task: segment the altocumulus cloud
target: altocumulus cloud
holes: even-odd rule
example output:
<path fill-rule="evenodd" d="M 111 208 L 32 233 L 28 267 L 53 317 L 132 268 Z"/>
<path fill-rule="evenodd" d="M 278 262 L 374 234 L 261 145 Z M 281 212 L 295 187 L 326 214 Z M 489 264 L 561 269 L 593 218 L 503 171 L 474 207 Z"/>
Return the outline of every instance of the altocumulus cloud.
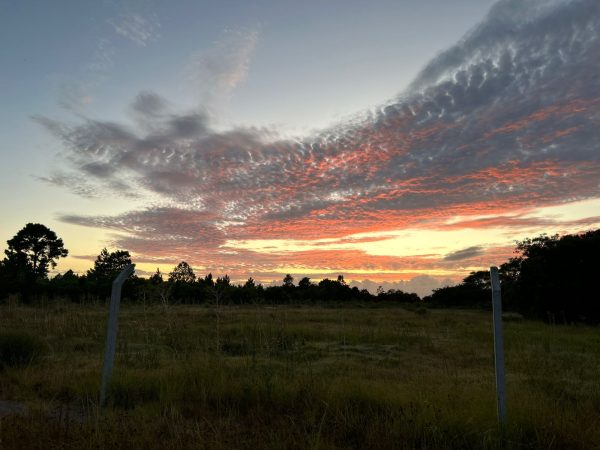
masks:
<path fill-rule="evenodd" d="M 600 105 L 600 3 L 595 0 L 502 1 L 495 5 L 483 22 L 454 46 L 431 61 L 405 93 L 362 119 L 336 126 L 304 139 L 281 139 L 275 130 L 248 127 L 217 131 L 203 111 L 171 112 L 168 101 L 150 92 L 140 93 L 131 104 L 132 124 L 108 122 L 86 118 L 77 123 L 65 123 L 41 117 L 34 118 L 62 142 L 71 168 L 43 178 L 62 187 L 75 177 L 83 177 L 99 191 L 160 199 L 160 205 L 118 216 L 103 217 L 62 216 L 65 222 L 112 229 L 121 233 L 116 244 L 133 249 L 141 256 L 175 255 L 174 248 L 199 261 L 228 264 L 232 271 L 265 257 L 247 249 L 233 254 L 224 243 L 247 239 L 344 237 L 361 232 L 380 232 L 409 227 L 445 228 L 449 217 L 493 214 L 600 196 L 598 177 L 600 170 L 599 131 Z M 225 88 L 241 81 L 257 36 L 246 36 L 247 46 L 230 57 L 236 70 L 209 65 L 205 76 L 220 78 L 220 73 L 234 74 L 221 80 Z M 473 247 L 429 261 L 429 267 L 480 256 L 485 249 Z M 80 194 L 89 196 L 90 188 L 77 188 Z M 507 222 L 519 219 L 516 212 Z"/>

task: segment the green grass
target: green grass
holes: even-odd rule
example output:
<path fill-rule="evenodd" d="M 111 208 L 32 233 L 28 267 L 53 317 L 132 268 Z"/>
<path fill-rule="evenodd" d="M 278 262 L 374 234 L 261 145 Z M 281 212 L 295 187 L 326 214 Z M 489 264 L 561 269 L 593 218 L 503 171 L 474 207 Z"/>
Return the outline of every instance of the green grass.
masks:
<path fill-rule="evenodd" d="M 527 321 L 511 321 L 504 324 L 509 423 L 501 435 L 496 418 L 491 312 L 407 309 L 396 307 L 373 308 L 265 307 L 231 307 L 122 305 L 114 376 L 106 408 L 97 406 L 108 307 L 63 303 L 42 307 L 0 306 L 0 331 L 25 333 L 43 344 L 45 352 L 27 364 L 0 368 L 0 400 L 26 402 L 27 415 L 3 414 L 0 402 L 0 448 L 301 448 L 435 448 L 600 448 L 600 328 L 553 326 Z"/>

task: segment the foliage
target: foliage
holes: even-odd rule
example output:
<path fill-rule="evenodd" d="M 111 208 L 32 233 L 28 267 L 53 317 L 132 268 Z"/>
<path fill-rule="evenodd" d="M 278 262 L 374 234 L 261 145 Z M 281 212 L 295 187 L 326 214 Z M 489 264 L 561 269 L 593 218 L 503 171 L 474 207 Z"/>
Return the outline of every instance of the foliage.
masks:
<path fill-rule="evenodd" d="M 486 307 L 491 308 L 491 289 L 476 285 L 466 283 L 464 282 L 454 286 L 446 286 L 441 288 L 435 289 L 430 296 L 426 296 L 423 300 L 428 304 L 435 307 L 445 307 L 484 308 Z"/>
<path fill-rule="evenodd" d="M 288 274 L 284 277 L 283 282 L 283 286 L 287 288 L 293 288 L 294 286 L 293 281 L 294 283 L 294 278 L 289 274 Z"/>
<path fill-rule="evenodd" d="M 569 323 L 575 321 L 583 321 L 593 323 L 600 323 L 600 301 L 594 283 L 598 265 L 597 261 L 600 254 L 600 229 L 576 235 L 554 236 L 542 235 L 536 238 L 523 240 L 517 244 L 517 251 L 521 255 L 511 263 L 516 267 L 517 275 L 510 285 L 510 300 L 515 309 L 529 317 L 534 317 L 559 322 Z"/>
<path fill-rule="evenodd" d="M 600 254 L 600 230 L 575 235 L 553 236 L 542 235 L 517 242 L 514 256 L 499 267 L 504 310 L 517 312 L 527 317 L 547 320 L 557 323 L 587 322 L 600 323 L 600 306 L 593 284 L 596 255 Z M 392 289 L 385 291 L 380 287 L 375 295 L 347 284 L 342 274 L 333 280 L 325 278 L 316 284 L 305 276 L 295 285 L 293 275 L 287 274 L 280 285 L 264 287 L 251 277 L 242 285 L 234 285 L 228 275 L 213 277 L 212 273 L 197 278 L 189 264 L 182 260 L 174 269 L 165 283 L 159 270 L 148 279 L 134 277 L 125 284 L 123 290 L 123 298 L 136 301 L 170 303 L 259 304 L 291 304 L 324 303 L 334 305 L 350 302 L 367 302 L 418 303 L 422 300 L 415 294 Z M 53 264 L 52 253 L 20 253 L 15 249 L 28 247 L 21 238 L 19 246 L 15 236 L 12 241 L 11 257 L 0 263 L 0 300 L 17 291 L 22 299 L 66 297 L 74 301 L 108 297 L 113 279 L 131 259 L 129 252 L 122 250 L 111 252 L 104 248 L 85 277 L 69 271 L 50 280 L 42 277 L 26 280 L 14 275 L 18 260 L 32 274 L 34 269 L 40 274 L 41 267 Z M 460 284 L 437 289 L 429 296 L 425 297 L 423 305 L 437 307 L 491 308 L 490 276 L 486 269 L 469 273 Z M 51 233 L 45 240 L 63 243 Z M 29 224 L 17 234 L 21 236 L 34 224 Z"/>
<path fill-rule="evenodd" d="M 349 286 L 341 274 L 334 280 L 325 279 L 318 284 L 312 283 L 308 277 L 302 278 L 296 287 L 292 274 L 285 275 L 282 286 L 272 286 L 265 288 L 251 277 L 242 285 L 234 285 L 227 274 L 213 278 L 212 273 L 197 278 L 189 264 L 183 260 L 173 269 L 166 282 L 159 269 L 147 279 L 139 278 L 134 275 L 123 287 L 123 298 L 135 301 L 169 303 L 257 304 L 320 303 L 324 302 L 333 304 L 352 301 L 373 302 L 377 301 L 410 302 L 418 301 L 417 294 L 406 294 L 401 291 L 390 291 L 384 295 L 378 297 L 371 295 L 368 291 Z M 19 293 L 23 299 L 63 297 L 76 302 L 109 298 L 113 280 L 125 266 L 132 263 L 131 255 L 125 250 L 118 250 L 111 252 L 104 248 L 97 257 L 92 268 L 84 275 L 78 275 L 69 270 L 63 274 L 59 274 L 50 280 L 44 279 L 31 283 L 19 282 L 10 271 L 6 261 L 0 264 L 0 300 L 15 292 Z"/>
<path fill-rule="evenodd" d="M 174 269 L 169 275 L 168 282 L 175 282 L 192 283 L 195 281 L 196 277 L 192 269 L 187 262 L 181 261 Z"/>
<path fill-rule="evenodd" d="M 162 274 L 158 268 L 157 268 L 156 272 L 149 278 L 150 283 L 156 285 L 158 285 L 164 282 Z"/>
<path fill-rule="evenodd" d="M 304 277 L 299 281 L 298 286 L 301 289 L 307 289 L 311 287 L 313 285 L 308 277 Z"/>
<path fill-rule="evenodd" d="M 504 310 L 520 312 L 527 317 L 547 320 L 557 323 L 570 323 L 578 321 L 593 323 L 600 323 L 600 305 L 594 284 L 595 268 L 597 264 L 597 256 L 600 252 L 600 229 L 575 235 L 553 236 L 542 235 L 517 242 L 515 251 L 517 255 L 499 267 Z M 491 293 L 489 271 L 477 271 L 470 274 L 458 285 L 435 290 L 432 295 L 425 298 L 426 303 L 436 306 L 449 307 L 455 306 L 468 307 L 491 307 Z"/>
<path fill-rule="evenodd" d="M 385 292 L 380 292 L 377 296 L 378 300 L 381 300 L 393 302 L 414 303 L 419 303 L 421 300 L 417 294 L 413 293 L 406 293 L 401 290 L 397 289 L 390 289 Z"/>
<path fill-rule="evenodd" d="M 56 267 L 56 260 L 60 258 L 68 256 L 68 250 L 64 246 L 62 239 L 58 238 L 55 232 L 51 230 L 44 225 L 36 223 L 28 223 L 11 239 L 7 241 L 8 248 L 5 251 L 6 257 L 4 261 L 4 265 L 6 269 L 21 277 L 26 277 L 36 279 L 47 277 L 49 267 L 53 268 Z"/>
<path fill-rule="evenodd" d="M 94 263 L 94 267 L 87 272 L 88 278 L 102 280 L 112 280 L 128 265 L 132 263 L 131 257 L 128 251 L 122 250 L 118 250 L 109 253 L 105 247 L 97 257 Z"/>
<path fill-rule="evenodd" d="M 97 257 L 94 263 L 94 267 L 87 272 L 87 278 L 84 282 L 89 292 L 102 298 L 106 298 L 110 295 L 112 283 L 118 274 L 128 265 L 132 263 L 131 257 L 128 251 L 124 250 L 118 250 L 111 252 L 104 248 Z M 134 283 L 129 282 L 124 285 L 123 291 L 125 296 L 133 296 L 132 290 Z"/>
<path fill-rule="evenodd" d="M 24 332 L 5 332 L 0 332 L 0 368 L 5 367 L 17 366 L 29 364 L 42 354 L 44 347 L 42 342 L 36 337 Z"/>

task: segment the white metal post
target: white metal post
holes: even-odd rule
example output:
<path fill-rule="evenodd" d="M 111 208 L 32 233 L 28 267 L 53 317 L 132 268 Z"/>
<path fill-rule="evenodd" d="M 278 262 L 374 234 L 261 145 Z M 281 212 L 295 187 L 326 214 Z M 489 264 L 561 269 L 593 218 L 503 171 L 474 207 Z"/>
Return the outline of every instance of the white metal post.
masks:
<path fill-rule="evenodd" d="M 133 274 L 135 268 L 135 264 L 128 264 L 115 279 L 112 284 L 110 308 L 107 332 L 106 347 L 102 375 L 100 394 L 100 405 L 104 405 L 106 398 L 106 390 L 112 374 L 116 345 L 116 341 L 118 326 L 118 317 L 121 295 L 122 286 L 126 280 Z"/>
<path fill-rule="evenodd" d="M 502 318 L 501 290 L 498 269 L 496 266 L 490 267 L 491 285 L 492 289 L 494 344 L 495 366 L 496 384 L 497 406 L 498 419 L 501 426 L 505 426 L 507 418 L 506 395 L 505 369 L 504 364 L 504 346 L 503 341 Z"/>

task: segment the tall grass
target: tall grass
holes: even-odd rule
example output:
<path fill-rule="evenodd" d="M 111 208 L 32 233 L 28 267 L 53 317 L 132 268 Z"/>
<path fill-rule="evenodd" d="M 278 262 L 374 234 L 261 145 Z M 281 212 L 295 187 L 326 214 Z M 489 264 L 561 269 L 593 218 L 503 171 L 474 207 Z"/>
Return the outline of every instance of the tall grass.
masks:
<path fill-rule="evenodd" d="M 598 328 L 553 326 L 527 321 L 505 323 L 509 423 L 502 436 L 498 430 L 495 410 L 491 316 L 486 312 L 377 308 L 218 307 L 123 305 L 120 319 L 116 365 L 107 408 L 100 409 L 97 402 L 107 311 L 104 307 L 64 304 L 41 307 L 1 307 L 0 330 L 24 331 L 44 343 L 46 354 L 25 366 L 7 367 L 0 372 L 0 400 L 23 401 L 29 406 L 27 415 L 6 415 L 0 419 L 0 448 L 47 448 L 66 446 L 81 448 L 497 448 L 600 448 L 600 334 Z"/>

